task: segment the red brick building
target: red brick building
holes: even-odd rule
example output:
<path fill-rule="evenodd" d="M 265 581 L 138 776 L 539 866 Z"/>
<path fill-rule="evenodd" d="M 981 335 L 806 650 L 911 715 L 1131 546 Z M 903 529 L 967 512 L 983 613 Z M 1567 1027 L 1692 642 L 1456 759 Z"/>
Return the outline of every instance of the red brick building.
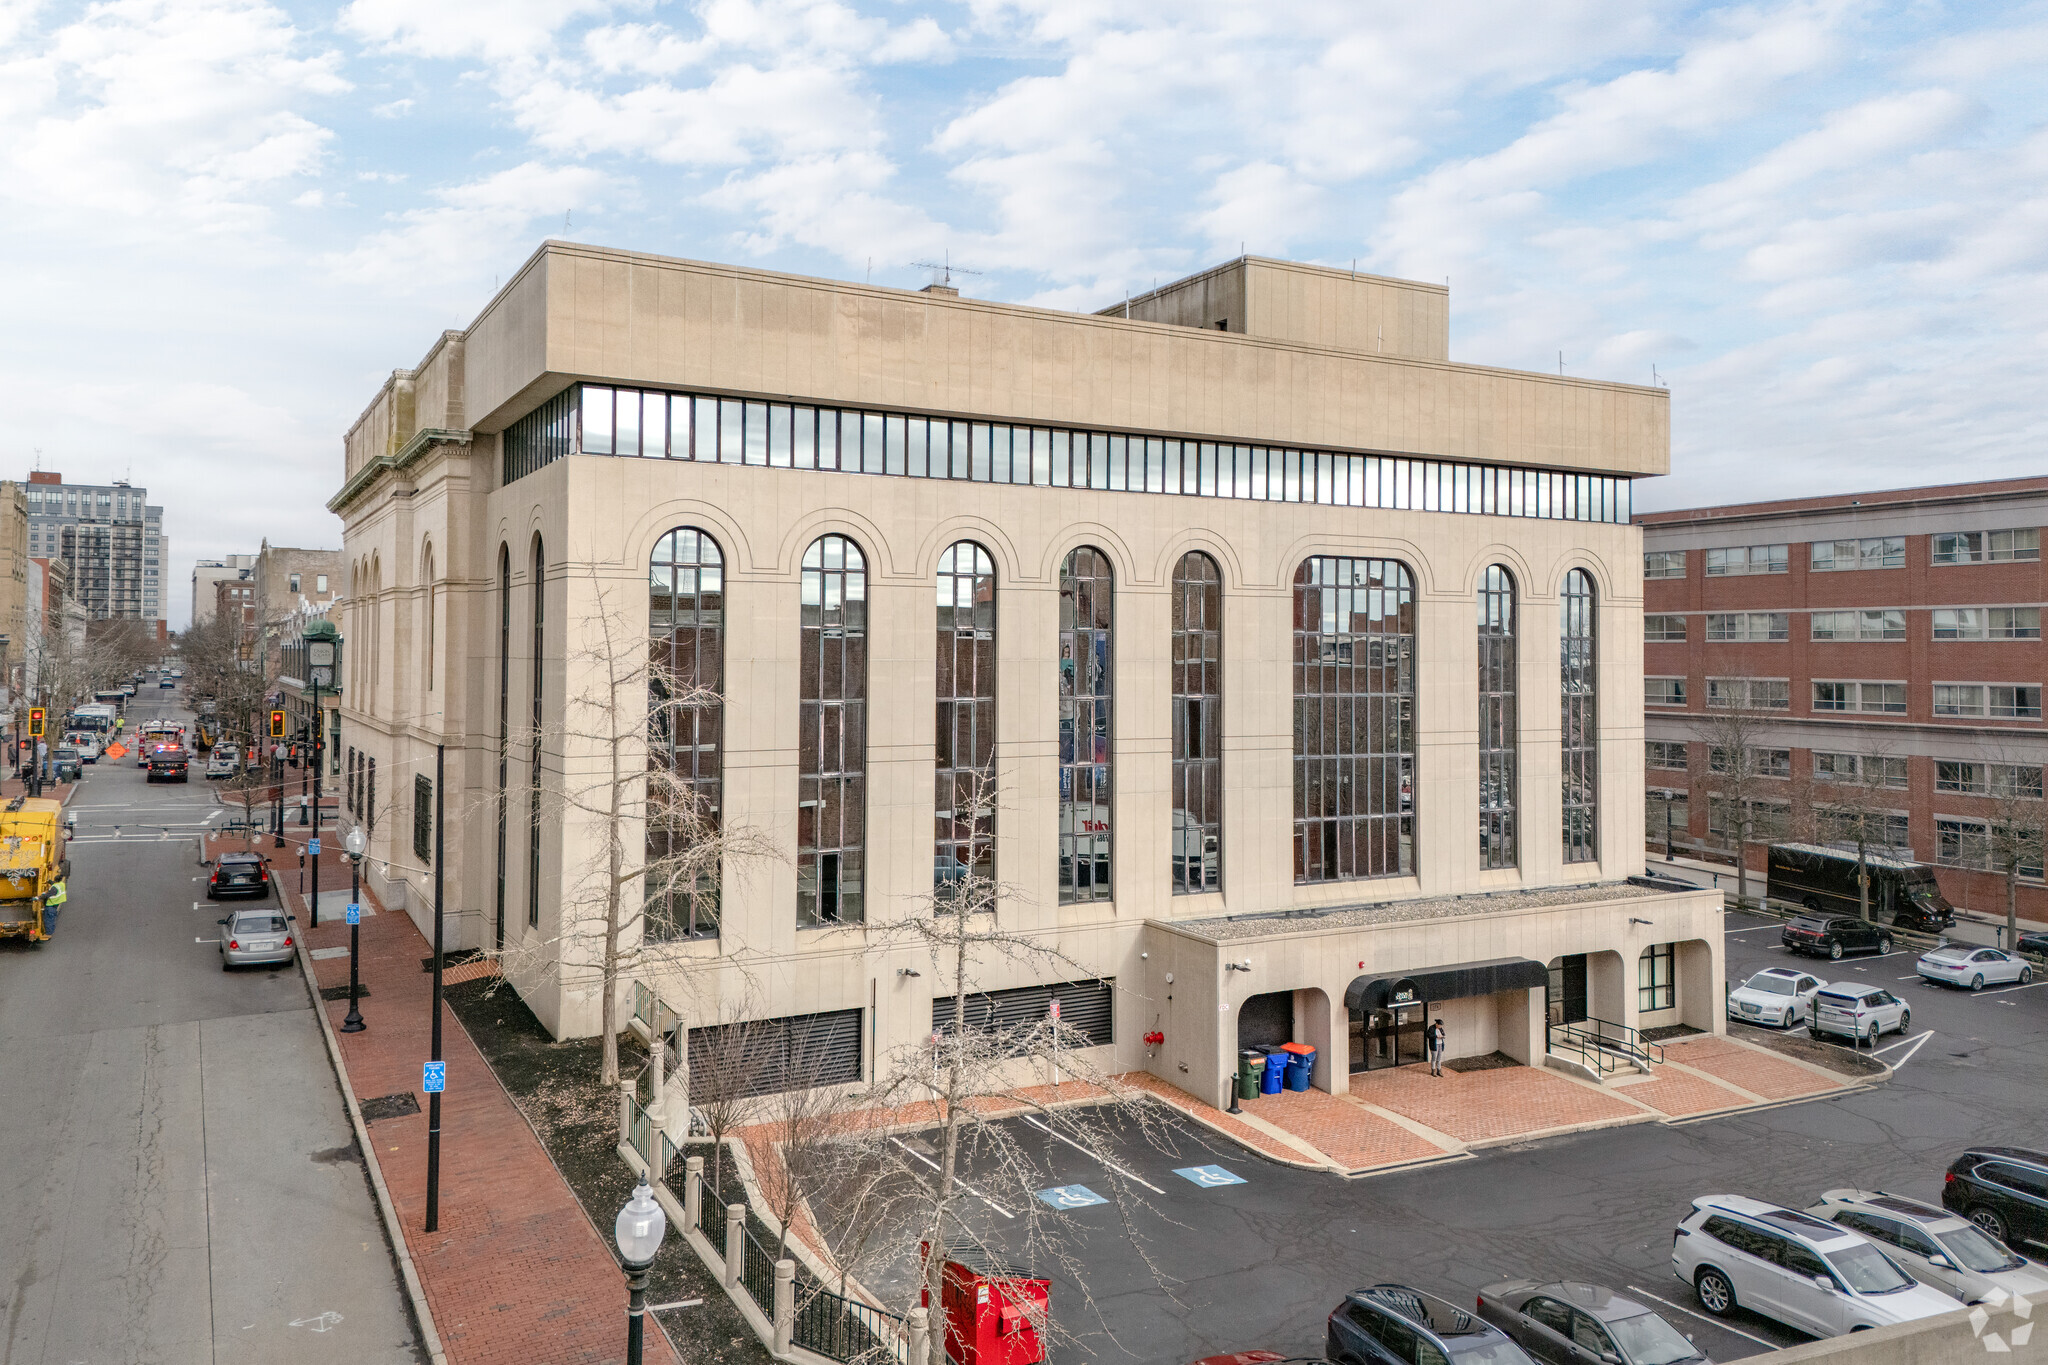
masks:
<path fill-rule="evenodd" d="M 2040 626 L 2048 585 L 2041 556 L 2042 528 L 2048 524 L 2048 476 L 1644 514 L 1645 717 L 1648 842 L 1660 852 L 1666 842 L 1727 856 L 1740 832 L 1721 756 L 1712 752 L 1717 708 L 1738 709 L 1753 720 L 1751 807 L 1754 838 L 1840 839 L 1847 799 L 1893 847 L 1939 866 L 1944 892 L 1957 906 L 2003 915 L 2005 880 L 1986 869 L 2011 841 L 1997 826 L 2039 827 L 2048 739 L 2041 715 L 2048 661 Z M 2036 851 L 2022 872 L 2021 918 L 2048 921 L 2048 893 Z M 1749 865 L 1763 867 L 1763 848 L 1751 847 Z"/>

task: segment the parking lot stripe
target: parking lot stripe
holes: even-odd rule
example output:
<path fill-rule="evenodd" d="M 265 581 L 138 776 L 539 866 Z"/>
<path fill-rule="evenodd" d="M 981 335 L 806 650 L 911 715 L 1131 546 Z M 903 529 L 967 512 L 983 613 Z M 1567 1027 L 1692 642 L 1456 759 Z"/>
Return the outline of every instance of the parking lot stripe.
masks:
<path fill-rule="evenodd" d="M 1784 1349 L 1765 1339 L 1733 1327 L 1718 1319 L 1697 1312 L 1635 1286 L 1629 1286 L 1631 1291 L 1721 1329 L 1736 1334 L 1774 1351 Z"/>
<path fill-rule="evenodd" d="M 1029 1115 L 1022 1117 L 1026 1123 L 1080 1151 L 1108 1169 L 1117 1173 L 1157 1194 L 1164 1194 L 1163 1190 L 1113 1162 L 1066 1137 Z"/>
<path fill-rule="evenodd" d="M 1007 1219 L 1014 1219 L 1014 1215 L 1001 1207 L 956 1175 L 956 1179 L 961 1187 L 992 1209 Z M 937 1164 L 904 1143 L 901 1138 L 892 1137 L 891 1141 L 913 1157 L 929 1166 L 935 1171 L 942 1170 Z"/>

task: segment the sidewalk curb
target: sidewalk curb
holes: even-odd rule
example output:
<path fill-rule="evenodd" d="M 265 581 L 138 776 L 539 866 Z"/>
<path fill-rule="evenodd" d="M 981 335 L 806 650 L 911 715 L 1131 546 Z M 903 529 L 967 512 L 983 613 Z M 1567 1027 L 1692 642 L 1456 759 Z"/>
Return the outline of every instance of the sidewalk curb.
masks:
<path fill-rule="evenodd" d="M 302 947 L 296 958 L 316 1015 L 358 1148 L 363 1153 L 384 1231 L 431 1365 L 448 1365 L 448 1360 L 377 1158 L 353 1092 L 353 1088 L 306 952 Z"/>

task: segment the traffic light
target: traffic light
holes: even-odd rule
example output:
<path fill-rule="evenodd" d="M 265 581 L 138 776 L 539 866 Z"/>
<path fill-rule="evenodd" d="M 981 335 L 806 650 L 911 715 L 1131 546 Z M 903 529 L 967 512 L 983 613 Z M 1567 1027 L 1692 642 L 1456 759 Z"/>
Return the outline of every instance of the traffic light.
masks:
<path fill-rule="evenodd" d="M 29 727 L 30 735 L 35 738 L 41 738 L 45 735 L 46 721 L 46 709 L 42 707 L 31 707 L 29 711 Z"/>
<path fill-rule="evenodd" d="M 283 739 L 286 735 L 286 712 L 281 709 L 273 709 L 270 714 L 270 737 L 274 739 Z"/>

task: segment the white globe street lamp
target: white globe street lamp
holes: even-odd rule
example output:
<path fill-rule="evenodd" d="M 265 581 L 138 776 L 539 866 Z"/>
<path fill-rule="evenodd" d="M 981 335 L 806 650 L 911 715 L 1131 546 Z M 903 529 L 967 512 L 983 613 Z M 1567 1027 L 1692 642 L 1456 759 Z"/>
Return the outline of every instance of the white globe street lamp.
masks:
<path fill-rule="evenodd" d="M 654 1198 L 644 1171 L 631 1197 L 621 1210 L 615 1224 L 615 1241 L 623 1261 L 629 1287 L 629 1327 L 627 1365 L 642 1365 L 643 1320 L 649 1269 L 665 1236 L 666 1217 L 660 1205 Z"/>

